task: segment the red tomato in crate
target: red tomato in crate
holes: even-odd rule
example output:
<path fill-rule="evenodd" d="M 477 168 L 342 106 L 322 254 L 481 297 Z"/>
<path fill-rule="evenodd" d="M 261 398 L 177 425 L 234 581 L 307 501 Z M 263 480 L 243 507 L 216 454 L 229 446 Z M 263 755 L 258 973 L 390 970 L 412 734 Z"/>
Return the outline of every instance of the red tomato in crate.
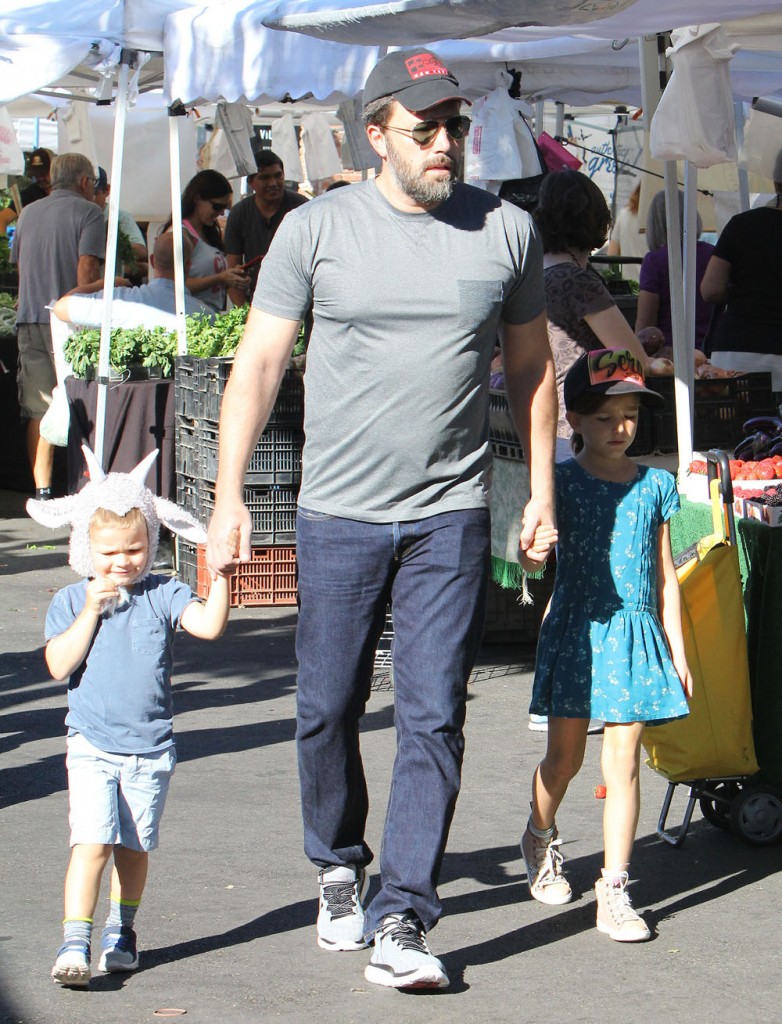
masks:
<path fill-rule="evenodd" d="M 705 475 L 707 471 L 707 463 L 703 460 L 695 460 L 690 463 L 690 472 L 692 473 Z"/>
<path fill-rule="evenodd" d="M 775 464 L 775 477 L 781 479 L 782 479 L 782 461 Z"/>
<path fill-rule="evenodd" d="M 769 461 L 771 460 L 764 460 L 757 464 L 756 471 L 756 478 L 760 480 L 768 480 L 775 479 L 776 475 L 774 464 Z"/>

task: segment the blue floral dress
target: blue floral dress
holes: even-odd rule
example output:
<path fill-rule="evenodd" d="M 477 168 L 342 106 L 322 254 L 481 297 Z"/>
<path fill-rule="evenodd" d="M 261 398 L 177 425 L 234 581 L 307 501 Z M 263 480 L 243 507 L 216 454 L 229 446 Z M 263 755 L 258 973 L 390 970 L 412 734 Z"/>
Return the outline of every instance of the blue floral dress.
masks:
<path fill-rule="evenodd" d="M 666 471 L 640 466 L 634 480 L 621 483 L 600 480 L 586 472 L 574 459 L 556 466 L 556 491 L 559 536 L 555 584 L 550 610 L 541 628 L 530 712 L 535 714 L 579 718 L 596 718 L 610 723 L 661 722 L 687 715 L 688 707 L 657 612 L 657 559 L 658 529 L 680 506 L 673 476 Z"/>

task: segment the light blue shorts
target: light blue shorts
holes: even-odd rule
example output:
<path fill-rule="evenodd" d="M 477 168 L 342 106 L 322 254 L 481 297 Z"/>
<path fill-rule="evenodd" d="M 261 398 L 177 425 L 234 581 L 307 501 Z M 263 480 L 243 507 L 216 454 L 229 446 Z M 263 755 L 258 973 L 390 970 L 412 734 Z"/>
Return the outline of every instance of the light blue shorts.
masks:
<path fill-rule="evenodd" d="M 121 845 L 132 850 L 147 852 L 157 848 L 159 840 L 159 827 L 176 761 L 175 747 L 147 755 L 113 754 L 100 750 L 78 733 L 67 737 L 67 758 L 70 810 L 71 846 L 83 844 Z"/>

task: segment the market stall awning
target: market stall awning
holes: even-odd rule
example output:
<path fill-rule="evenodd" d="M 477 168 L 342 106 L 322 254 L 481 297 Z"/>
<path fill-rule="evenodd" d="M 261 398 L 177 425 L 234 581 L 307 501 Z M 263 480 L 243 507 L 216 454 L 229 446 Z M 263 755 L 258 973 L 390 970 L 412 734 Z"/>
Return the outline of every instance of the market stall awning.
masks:
<path fill-rule="evenodd" d="M 585 35 L 606 39 L 635 38 L 693 24 L 730 20 L 739 13 L 744 17 L 779 12 L 779 0 L 704 0 L 394 0 L 390 2 L 359 0 L 282 0 L 264 22 L 269 27 L 290 30 L 340 42 L 391 46 L 424 44 L 443 39 L 457 39 L 488 34 L 511 28 L 523 39 L 547 38 L 556 34 Z"/>

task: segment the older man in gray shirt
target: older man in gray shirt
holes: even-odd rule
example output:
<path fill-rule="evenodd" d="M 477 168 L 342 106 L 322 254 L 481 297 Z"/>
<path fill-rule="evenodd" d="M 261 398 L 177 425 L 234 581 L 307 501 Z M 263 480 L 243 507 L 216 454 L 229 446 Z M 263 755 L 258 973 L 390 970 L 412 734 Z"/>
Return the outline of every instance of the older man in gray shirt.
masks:
<path fill-rule="evenodd" d="M 51 195 L 23 208 L 14 236 L 11 258 L 19 266 L 19 294 L 17 318 L 19 351 L 18 390 L 22 417 L 28 420 L 27 435 L 28 454 L 32 468 L 37 497 L 44 500 L 51 497 L 53 447 L 39 435 L 40 422 L 50 403 L 52 391 L 56 381 L 48 304 L 75 287 L 88 285 L 99 277 L 105 252 L 106 234 L 102 213 L 94 201 L 95 171 L 90 161 L 82 154 L 66 153 L 56 157 L 51 166 Z"/>
<path fill-rule="evenodd" d="M 176 316 L 174 243 L 173 234 L 169 231 L 158 235 L 150 261 L 156 275 L 149 283 L 138 286 L 113 288 L 112 326 L 124 328 L 142 327 L 146 328 L 163 327 L 171 331 L 177 330 Z M 78 286 L 54 304 L 54 313 L 60 320 L 81 325 L 98 326 L 102 324 L 104 305 L 104 293 L 101 280 L 91 286 Z M 195 298 L 185 288 L 184 309 L 186 315 L 199 314 L 215 319 L 215 311 Z M 189 270 L 194 243 L 187 233 L 183 231 L 183 273 L 186 278 Z"/>

